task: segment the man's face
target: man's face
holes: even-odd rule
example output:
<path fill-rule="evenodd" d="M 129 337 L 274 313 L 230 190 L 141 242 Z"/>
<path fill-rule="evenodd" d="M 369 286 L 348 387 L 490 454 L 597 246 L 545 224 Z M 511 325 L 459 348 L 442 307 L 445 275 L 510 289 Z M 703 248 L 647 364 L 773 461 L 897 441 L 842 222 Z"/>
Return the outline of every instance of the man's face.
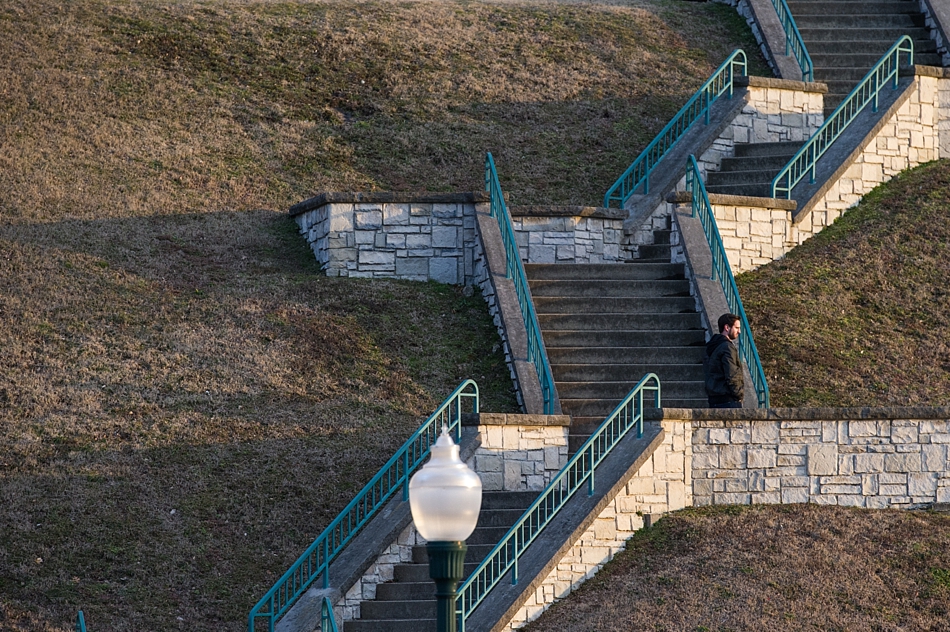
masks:
<path fill-rule="evenodd" d="M 731 341 L 735 341 L 739 336 L 740 332 L 741 321 L 735 321 L 731 326 L 729 325 L 725 326 L 723 330 L 723 334 L 727 339 Z"/>

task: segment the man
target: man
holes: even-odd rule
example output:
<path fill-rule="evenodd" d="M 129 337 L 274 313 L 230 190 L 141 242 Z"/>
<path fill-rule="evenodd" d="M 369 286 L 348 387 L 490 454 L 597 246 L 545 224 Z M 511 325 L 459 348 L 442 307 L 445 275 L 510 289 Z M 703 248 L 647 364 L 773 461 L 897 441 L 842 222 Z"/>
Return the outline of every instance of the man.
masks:
<path fill-rule="evenodd" d="M 741 323 L 739 317 L 730 313 L 722 315 L 718 320 L 719 334 L 713 336 L 706 345 L 706 356 L 704 360 L 705 386 L 710 408 L 741 408 L 744 390 L 743 370 L 735 340 L 739 338 Z"/>

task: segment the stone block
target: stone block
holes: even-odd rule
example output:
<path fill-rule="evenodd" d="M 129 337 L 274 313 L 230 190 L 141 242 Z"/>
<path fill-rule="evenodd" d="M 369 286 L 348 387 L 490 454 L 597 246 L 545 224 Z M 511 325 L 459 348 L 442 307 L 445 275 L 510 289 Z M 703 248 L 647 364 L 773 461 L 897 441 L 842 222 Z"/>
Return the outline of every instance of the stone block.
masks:
<path fill-rule="evenodd" d="M 907 494 L 914 497 L 935 497 L 937 486 L 937 474 L 928 472 L 926 473 L 912 473 L 908 475 Z"/>
<path fill-rule="evenodd" d="M 781 491 L 781 501 L 783 504 L 804 503 L 808 502 L 809 496 L 807 488 L 783 488 Z"/>
<path fill-rule="evenodd" d="M 729 445 L 730 441 L 729 430 L 725 429 L 708 429 L 708 440 L 709 444 L 718 445 Z"/>
<path fill-rule="evenodd" d="M 918 426 L 915 424 L 910 426 L 902 426 L 894 425 L 891 430 L 891 439 L 893 443 L 900 444 L 917 443 L 919 440 L 919 431 Z"/>
<path fill-rule="evenodd" d="M 941 472 L 947 470 L 947 445 L 924 445 L 921 452 L 922 460 L 922 470 L 929 472 Z"/>
<path fill-rule="evenodd" d="M 726 446 L 720 450 L 720 467 L 728 469 L 744 469 L 746 466 L 746 448 L 743 446 Z"/>
<path fill-rule="evenodd" d="M 807 451 L 807 470 L 810 476 L 823 476 L 834 475 L 838 473 L 838 453 L 836 444 L 813 444 L 808 446 Z"/>
<path fill-rule="evenodd" d="M 458 228 L 453 226 L 434 226 L 432 229 L 432 247 L 437 248 L 449 248 L 454 249 L 459 248 L 463 245 L 460 240 L 460 232 Z"/>
<path fill-rule="evenodd" d="M 410 222 L 410 204 L 385 204 L 382 210 L 382 217 L 383 225 L 408 225 Z"/>
<path fill-rule="evenodd" d="M 884 454 L 858 454 L 854 456 L 854 471 L 858 473 L 875 473 L 884 472 Z"/>
<path fill-rule="evenodd" d="M 423 258 L 405 258 L 397 258 L 395 262 L 395 272 L 398 277 L 428 278 L 428 261 Z"/>
<path fill-rule="evenodd" d="M 359 230 L 373 230 L 381 228 L 383 219 L 382 212 L 381 210 L 369 210 L 365 211 L 355 211 L 355 228 Z"/>
<path fill-rule="evenodd" d="M 753 444 L 778 444 L 780 435 L 779 422 L 767 421 L 752 421 L 751 438 Z"/>
<path fill-rule="evenodd" d="M 383 252 L 371 250 L 360 250 L 358 254 L 358 260 L 359 264 L 391 266 L 394 266 L 395 262 L 395 252 Z"/>
<path fill-rule="evenodd" d="M 776 467 L 776 452 L 773 450 L 753 449 L 749 449 L 747 456 L 749 468 L 769 468 Z"/>
<path fill-rule="evenodd" d="M 443 283 L 456 284 L 459 282 L 458 277 L 458 260 L 454 258 L 432 257 L 429 261 L 429 279 Z"/>
<path fill-rule="evenodd" d="M 885 472 L 900 472 L 905 473 L 921 471 L 922 461 L 920 453 L 904 453 L 900 454 L 885 454 Z"/>

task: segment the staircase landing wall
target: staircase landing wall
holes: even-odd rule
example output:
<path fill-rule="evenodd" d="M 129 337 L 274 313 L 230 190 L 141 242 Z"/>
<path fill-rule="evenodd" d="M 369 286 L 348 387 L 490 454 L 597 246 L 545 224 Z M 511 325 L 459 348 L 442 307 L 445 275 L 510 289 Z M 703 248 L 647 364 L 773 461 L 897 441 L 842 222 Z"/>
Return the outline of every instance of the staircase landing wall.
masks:
<path fill-rule="evenodd" d="M 508 622 L 493 628 L 493 632 L 506 632 L 520 628 L 535 619 L 555 601 L 566 597 L 584 582 L 594 576 L 598 570 L 624 548 L 627 540 L 644 525 L 644 518 L 692 506 L 692 474 L 689 465 L 692 457 L 691 438 L 686 426 L 680 422 L 662 421 L 664 435 L 661 444 L 631 477 L 627 479 L 621 491 L 602 509 L 593 522 L 522 605 Z"/>
<path fill-rule="evenodd" d="M 663 422 L 682 426 L 692 439 L 692 499 L 696 506 L 715 504 L 779 504 L 810 503 L 873 508 L 915 508 L 950 502 L 950 408 L 816 408 L 716 411 L 663 409 Z"/>
<path fill-rule="evenodd" d="M 719 171 L 723 158 L 734 156 L 735 144 L 801 141 L 811 136 L 824 122 L 823 106 L 826 89 L 823 84 L 757 77 L 739 78 L 740 84 L 747 84 L 743 107 L 706 149 L 696 157 L 703 179 L 709 171 Z M 676 204 L 664 198 L 648 216 L 647 221 L 631 226 L 629 220 L 625 227 L 626 239 L 631 242 L 648 243 L 654 225 L 668 220 L 677 210 Z M 674 170 L 681 175 L 673 189 L 674 193 L 685 191 L 685 163 L 681 164 L 661 164 L 660 168 Z M 677 249 L 678 242 L 674 234 L 674 262 L 686 261 L 682 248 Z"/>

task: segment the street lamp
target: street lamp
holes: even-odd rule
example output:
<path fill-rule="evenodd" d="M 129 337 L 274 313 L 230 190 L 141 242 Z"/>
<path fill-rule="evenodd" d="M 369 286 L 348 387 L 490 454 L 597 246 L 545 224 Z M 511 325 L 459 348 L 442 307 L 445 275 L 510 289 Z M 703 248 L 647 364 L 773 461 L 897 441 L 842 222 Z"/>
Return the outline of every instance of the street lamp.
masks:
<path fill-rule="evenodd" d="M 456 632 L 456 589 L 463 576 L 466 547 L 464 540 L 468 538 L 475 528 L 481 503 L 482 486 L 479 476 L 459 459 L 459 449 L 443 426 L 442 433 L 432 447 L 430 461 L 411 478 L 409 486 L 410 508 L 417 531 L 426 540 L 430 567 L 430 577 L 436 582 L 437 612 L 437 632 Z"/>

